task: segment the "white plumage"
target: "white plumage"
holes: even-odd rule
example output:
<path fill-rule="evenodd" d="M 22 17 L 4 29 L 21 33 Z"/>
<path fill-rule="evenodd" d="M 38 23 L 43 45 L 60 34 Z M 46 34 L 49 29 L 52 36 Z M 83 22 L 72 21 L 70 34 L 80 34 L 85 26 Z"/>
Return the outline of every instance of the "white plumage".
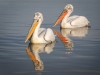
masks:
<path fill-rule="evenodd" d="M 83 16 L 78 16 L 78 15 L 70 16 L 70 15 L 73 12 L 73 6 L 71 4 L 67 4 L 65 7 L 63 11 L 57 20 L 56 23 L 53 25 L 56 26 L 62 20 L 62 22 L 61 22 L 61 28 L 78 28 L 78 27 L 83 27 L 88 25 L 88 23 L 90 23 L 87 18 Z M 69 16 L 70 16 L 70 17 Z"/>
<path fill-rule="evenodd" d="M 34 18 L 34 20 L 32 26 L 29 31 L 28 36 L 26 38 L 25 43 L 29 38 L 30 40 L 30 42 L 33 43 L 50 43 L 55 41 L 55 36 L 51 28 L 46 28 L 48 29 L 44 28 L 40 28 L 40 26 L 43 20 L 43 16 L 40 12 L 36 12 Z"/>

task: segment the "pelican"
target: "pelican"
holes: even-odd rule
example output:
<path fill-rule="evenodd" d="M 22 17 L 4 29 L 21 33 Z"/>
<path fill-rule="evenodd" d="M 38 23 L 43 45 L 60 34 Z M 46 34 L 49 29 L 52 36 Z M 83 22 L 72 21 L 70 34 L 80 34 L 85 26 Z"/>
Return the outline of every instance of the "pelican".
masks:
<path fill-rule="evenodd" d="M 54 26 L 56 26 L 62 20 L 62 22 L 61 22 L 61 28 L 78 28 L 78 27 L 84 27 L 84 26 L 88 26 L 88 23 L 90 23 L 87 18 L 83 16 L 77 16 L 78 15 L 70 16 L 70 15 L 73 12 L 73 6 L 71 4 L 67 4 L 64 8 L 60 16 L 58 17 L 57 21 L 55 22 Z M 69 17 L 70 16 L 70 17 Z"/>
<path fill-rule="evenodd" d="M 50 43 L 55 41 L 55 36 L 51 28 L 46 28 L 48 29 L 42 28 L 40 28 L 40 26 L 43 20 L 43 16 L 40 12 L 36 12 L 34 16 L 34 20 L 28 34 L 25 40 L 25 44 L 29 39 L 31 43 Z"/>

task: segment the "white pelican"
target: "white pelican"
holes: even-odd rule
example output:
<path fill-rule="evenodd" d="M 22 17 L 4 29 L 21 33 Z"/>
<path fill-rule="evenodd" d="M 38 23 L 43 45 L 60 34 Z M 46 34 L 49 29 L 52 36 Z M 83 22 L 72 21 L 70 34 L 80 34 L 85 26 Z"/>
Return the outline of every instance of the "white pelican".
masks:
<path fill-rule="evenodd" d="M 43 16 L 40 12 L 36 12 L 34 18 L 34 22 L 33 20 L 32 27 L 30 29 L 28 34 L 25 40 L 25 44 L 27 41 L 28 40 L 30 40 L 31 43 L 50 43 L 54 41 L 55 41 L 55 36 L 52 30 L 53 29 L 47 28 L 48 29 L 42 28 L 40 28 L 40 26 L 43 20 Z"/>
<path fill-rule="evenodd" d="M 83 27 L 88 25 L 88 23 L 90 23 L 87 19 L 86 17 L 82 16 L 78 16 L 76 15 L 69 17 L 70 15 L 73 11 L 73 6 L 71 4 L 67 4 L 64 8 L 64 9 L 61 14 L 57 20 L 54 25 L 55 26 L 62 20 L 61 24 L 61 28 L 72 28 Z"/>

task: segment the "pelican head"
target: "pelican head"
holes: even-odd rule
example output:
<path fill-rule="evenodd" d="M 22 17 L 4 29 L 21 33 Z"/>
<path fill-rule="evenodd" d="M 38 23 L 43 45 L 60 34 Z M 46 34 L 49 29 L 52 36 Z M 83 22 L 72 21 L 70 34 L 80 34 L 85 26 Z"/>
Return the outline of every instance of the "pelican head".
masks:
<path fill-rule="evenodd" d="M 38 25 L 38 28 L 41 23 L 42 23 L 43 19 L 43 15 L 39 12 L 36 12 L 34 15 L 34 19 L 31 27 L 27 36 L 25 40 L 25 44 L 27 41 L 32 35 L 37 27 Z"/>
<path fill-rule="evenodd" d="M 72 13 L 73 9 L 73 6 L 71 4 L 67 4 L 64 8 L 61 14 L 58 18 L 54 25 L 55 26 L 59 23 L 60 23 L 62 19 L 66 16 L 68 16 Z"/>
<path fill-rule="evenodd" d="M 43 21 L 43 17 L 42 13 L 38 12 L 37 11 L 34 15 L 34 20 L 40 21 L 39 20 Z"/>
<path fill-rule="evenodd" d="M 63 12 L 64 11 L 72 12 L 73 10 L 73 6 L 71 4 L 67 4 L 64 8 Z"/>

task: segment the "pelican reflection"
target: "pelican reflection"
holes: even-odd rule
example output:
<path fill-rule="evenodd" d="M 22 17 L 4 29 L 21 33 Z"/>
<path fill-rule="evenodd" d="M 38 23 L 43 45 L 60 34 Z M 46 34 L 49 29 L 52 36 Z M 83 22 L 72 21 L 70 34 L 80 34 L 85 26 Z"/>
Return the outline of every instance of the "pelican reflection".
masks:
<path fill-rule="evenodd" d="M 65 48 L 70 49 L 70 51 L 73 47 L 74 46 L 72 41 L 69 37 L 61 35 L 58 31 L 54 30 L 55 33 L 63 43 Z"/>
<path fill-rule="evenodd" d="M 79 37 L 80 38 L 80 37 L 82 38 L 82 37 L 85 37 L 87 33 L 88 34 L 88 29 L 89 29 L 89 27 L 73 28 L 73 29 L 63 29 L 63 28 L 60 29 L 60 33 L 55 30 L 54 30 L 56 34 L 59 38 L 64 43 L 64 47 L 68 49 L 73 49 L 74 45 L 73 41 L 70 39 L 70 37 Z M 60 34 L 61 33 L 61 34 Z"/>
<path fill-rule="evenodd" d="M 44 66 L 43 62 L 40 58 L 39 53 L 47 53 L 48 54 L 52 52 L 55 44 L 57 42 L 52 42 L 54 43 L 46 44 L 35 44 L 31 43 L 29 44 L 29 48 L 27 48 L 25 47 L 27 53 L 32 61 L 34 65 L 34 69 L 36 70 L 40 70 L 40 71 L 44 70 Z"/>
<path fill-rule="evenodd" d="M 61 34 L 65 37 L 70 37 L 68 36 L 77 37 L 81 37 L 81 38 L 86 36 L 87 33 L 88 35 L 88 29 L 91 27 L 82 27 L 78 28 L 68 29 L 62 29 L 64 28 L 60 29 Z"/>

